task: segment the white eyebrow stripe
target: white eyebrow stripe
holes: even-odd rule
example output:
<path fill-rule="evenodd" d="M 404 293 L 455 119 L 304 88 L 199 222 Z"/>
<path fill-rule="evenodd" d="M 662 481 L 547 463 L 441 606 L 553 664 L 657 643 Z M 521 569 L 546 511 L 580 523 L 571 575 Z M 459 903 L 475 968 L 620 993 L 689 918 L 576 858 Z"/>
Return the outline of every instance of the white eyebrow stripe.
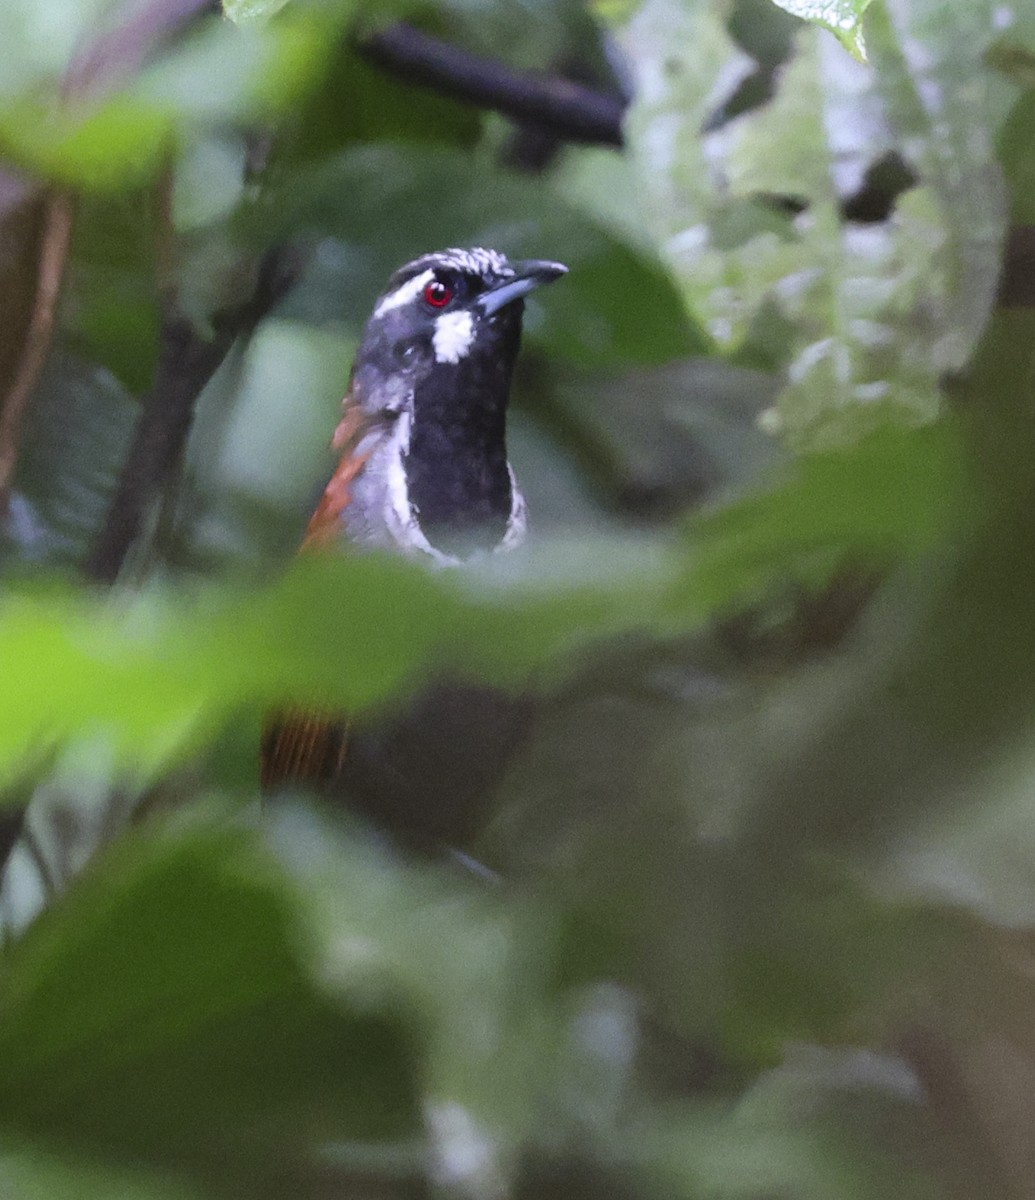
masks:
<path fill-rule="evenodd" d="M 377 305 L 373 314 L 375 318 L 379 318 L 389 311 L 406 304 L 417 298 L 426 286 L 434 277 L 434 272 L 431 268 L 407 281 L 394 291 L 385 296 Z"/>

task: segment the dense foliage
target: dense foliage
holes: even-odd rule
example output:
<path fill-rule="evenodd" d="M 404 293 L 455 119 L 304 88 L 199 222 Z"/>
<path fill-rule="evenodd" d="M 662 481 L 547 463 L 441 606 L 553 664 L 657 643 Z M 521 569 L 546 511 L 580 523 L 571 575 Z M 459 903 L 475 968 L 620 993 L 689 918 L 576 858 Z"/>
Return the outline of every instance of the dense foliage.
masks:
<path fill-rule="evenodd" d="M 9 1197 L 550 1197 L 797 1198 L 1031 1195 L 1035 1058 L 1035 762 L 1033 756 L 1035 537 L 1035 290 L 1017 264 L 1035 223 L 1035 12 L 1022 0 L 596 0 L 383 0 L 224 0 L 5 0 L 0 6 L 0 548 L 0 776 L 12 847 L 0 893 L 0 1192 Z M 535 530 L 527 551 L 452 573 L 367 556 L 292 558 L 330 462 L 327 445 L 361 323 L 389 271 L 422 250 L 471 243 L 569 263 L 571 275 L 530 304 L 511 443 Z M 533 732 L 456 852 L 410 853 L 367 821 L 300 795 L 259 806 L 256 750 L 264 712 L 289 701 L 382 712 L 443 671 L 535 700 Z M 480 61 L 575 77 L 624 109 L 623 146 L 581 144 L 398 79 L 364 50 L 372 36 L 404 18 Z M 158 429 L 172 449 L 149 457 L 141 429 Z M 179 433 L 168 412 L 193 379 Z"/>

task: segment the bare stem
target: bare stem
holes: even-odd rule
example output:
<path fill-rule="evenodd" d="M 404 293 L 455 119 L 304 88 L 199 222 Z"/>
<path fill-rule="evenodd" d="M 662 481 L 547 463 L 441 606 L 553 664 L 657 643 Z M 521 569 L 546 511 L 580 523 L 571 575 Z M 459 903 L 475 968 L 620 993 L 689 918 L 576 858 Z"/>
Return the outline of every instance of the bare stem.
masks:
<path fill-rule="evenodd" d="M 69 251 L 75 204 L 70 193 L 56 190 L 47 198 L 40 252 L 36 291 L 21 356 L 11 384 L 0 406 L 0 512 L 6 511 L 16 465 L 25 410 L 42 372 L 53 336 L 57 306 Z"/>

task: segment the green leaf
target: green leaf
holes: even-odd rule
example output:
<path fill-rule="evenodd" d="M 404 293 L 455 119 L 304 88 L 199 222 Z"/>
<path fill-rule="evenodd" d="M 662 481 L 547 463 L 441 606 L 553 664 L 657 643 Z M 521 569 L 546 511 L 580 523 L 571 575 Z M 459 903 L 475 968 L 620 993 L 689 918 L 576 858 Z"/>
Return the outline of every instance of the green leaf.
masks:
<path fill-rule="evenodd" d="M 140 407 L 111 372 L 66 350 L 53 352 L 27 417 L 24 448 L 19 464 L 16 487 L 30 502 L 49 533 L 50 557 L 59 562 L 79 562 L 84 558 L 106 517 Z"/>
<path fill-rule="evenodd" d="M 794 447 L 812 449 L 858 438 L 891 420 L 924 421 L 939 412 L 941 378 L 962 368 L 976 345 L 994 301 L 1005 222 L 1003 189 L 994 161 L 994 137 L 1008 107 L 1010 89 L 982 57 L 995 33 L 993 6 L 942 4 L 932 0 L 872 7 L 867 15 L 871 67 L 854 64 L 823 31 L 802 27 L 770 101 L 729 121 L 713 123 L 732 86 L 755 68 L 733 44 L 719 14 L 707 0 L 648 0 L 621 34 L 640 84 L 627 124 L 630 148 L 655 221 L 655 235 L 685 288 L 689 303 L 724 347 L 747 362 L 781 363 L 789 381 L 770 422 Z M 896 200 L 886 220 L 862 224 L 845 218 L 845 203 L 864 187 L 870 170 L 892 153 L 905 154 L 920 182 Z"/>
<path fill-rule="evenodd" d="M 238 24 L 244 24 L 250 21 L 262 21 L 267 20 L 285 7 L 289 0 L 223 0 L 223 10 L 226 16 Z"/>
<path fill-rule="evenodd" d="M 252 836 L 238 827 L 193 823 L 123 840 L 6 954 L 0 993 L 0 1127 L 34 1141 L 129 1163 L 143 1162 L 236 1184 L 289 1171 L 326 1138 L 353 1140 L 397 1137 L 415 1130 L 413 1066 L 407 1033 L 397 1015 L 326 993 L 312 982 L 311 937 L 291 885 Z"/>
<path fill-rule="evenodd" d="M 1031 130 L 1035 121 L 1035 87 L 1019 98 L 1013 111 L 1004 123 L 999 140 L 999 157 L 1003 165 L 1012 198 L 1011 217 L 1015 224 L 1035 224 L 1035 156 L 1031 148 Z"/>
<path fill-rule="evenodd" d="M 871 0 L 773 0 L 779 7 L 799 18 L 813 22 L 831 31 L 859 61 L 865 61 L 866 54 L 862 28 L 862 17 Z"/>
<path fill-rule="evenodd" d="M 43 1154 L 36 1146 L 32 1150 L 6 1151 L 0 1158 L 0 1175 L 10 1196 L 32 1200 L 44 1197 L 48 1200 L 204 1200 L 205 1194 L 180 1181 L 174 1182 L 137 1169 L 118 1169 L 86 1161 L 73 1155 L 64 1156 Z"/>
<path fill-rule="evenodd" d="M 274 167 L 292 179 L 299 166 L 339 152 L 355 141 L 390 141 L 417 144 L 425 149 L 437 143 L 471 146 L 477 144 L 483 129 L 483 116 L 475 109 L 416 85 L 393 77 L 366 61 L 350 39 L 342 39 L 334 48 L 323 76 L 298 112 L 290 134 L 275 151 Z"/>
<path fill-rule="evenodd" d="M 0 108 L 0 142 L 6 155 L 20 166 L 59 183 L 104 191 L 136 186 L 153 177 L 168 153 L 175 122 L 168 112 L 126 96 L 117 96 L 96 109 L 83 112 L 54 111 L 51 104 L 25 99 Z"/>
<path fill-rule="evenodd" d="M 338 329 L 328 330 L 294 321 L 271 319 L 263 322 L 239 357 L 215 379 L 200 398 L 186 464 L 186 484 L 181 505 L 182 519 L 171 550 L 177 561 L 205 566 L 261 560 L 272 553 L 286 558 L 301 542 L 306 515 L 333 466 L 327 433 L 337 422 L 355 343 Z"/>
<path fill-rule="evenodd" d="M 157 214 L 153 196 L 144 191 L 115 196 L 84 195 L 78 203 L 68 279 L 64 290 L 65 316 L 64 326 L 80 354 L 109 369 L 132 394 L 141 395 L 151 384 L 158 351 L 159 320 L 156 269 Z"/>
<path fill-rule="evenodd" d="M 107 192 L 137 185 L 151 178 L 173 153 L 179 140 L 230 122 L 269 119 L 295 102 L 321 74 L 333 43 L 326 20 L 306 17 L 241 28 L 220 20 L 203 21 L 188 37 L 176 42 L 112 95 L 100 100 L 63 96 L 57 84 L 16 95 L 0 105 L 0 144 L 15 163 L 32 172 L 78 188 Z"/>
<path fill-rule="evenodd" d="M 435 870 L 407 867 L 364 839 L 346 837 L 329 822 L 298 806 L 280 807 L 271 829 L 277 853 L 310 895 L 323 955 L 320 962 L 322 976 L 347 995 L 362 988 L 412 1008 L 421 1032 L 421 1079 L 431 1139 L 442 1143 L 448 1162 L 442 1168 L 459 1182 L 496 1174 L 512 1148 L 528 1134 L 541 1092 L 545 1062 L 563 1014 L 550 1010 L 556 997 L 557 944 L 550 902 L 502 897 L 469 878 Z M 479 1153 L 451 1155 L 458 1143 Z"/>
<path fill-rule="evenodd" d="M 957 435 L 952 426 L 944 424 L 906 434 L 889 427 L 848 451 L 802 456 L 791 480 L 773 492 L 752 497 L 694 521 L 689 594 L 708 611 L 724 604 L 723 597 L 763 596 L 790 565 L 787 578 L 818 585 L 831 576 L 838 563 L 855 555 L 877 562 L 886 556 L 913 560 L 952 531 L 959 536 L 979 519 Z"/>
<path fill-rule="evenodd" d="M 109 740 L 119 763 L 138 772 L 153 772 L 210 737 L 235 709 L 300 702 L 357 712 L 417 683 L 424 672 L 443 667 L 506 685 L 526 678 L 532 667 L 559 666 L 578 643 L 632 628 L 664 633 L 694 627 L 715 614 L 754 602 L 792 580 L 821 584 L 846 556 L 914 558 L 959 525 L 965 491 L 958 446 L 951 428 L 888 433 L 853 450 L 809 459 L 797 478 L 766 496 L 751 497 L 696 524 L 685 547 L 641 539 L 541 539 L 537 547 L 472 569 L 436 575 L 409 563 L 372 556 L 308 556 L 295 564 L 279 583 L 253 594 L 216 593 L 189 601 L 173 592 L 155 592 L 113 604 L 67 592 L 8 592 L 0 605 L 0 654 L 10 686 L 0 694 L 0 765 L 12 771 L 26 753 L 82 730 Z"/>

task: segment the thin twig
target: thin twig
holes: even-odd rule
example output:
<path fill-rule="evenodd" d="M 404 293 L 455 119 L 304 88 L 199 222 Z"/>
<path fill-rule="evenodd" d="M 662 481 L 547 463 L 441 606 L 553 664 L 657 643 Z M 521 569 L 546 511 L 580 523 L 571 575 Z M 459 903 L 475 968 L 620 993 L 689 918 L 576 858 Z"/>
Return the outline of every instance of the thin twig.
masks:
<path fill-rule="evenodd" d="M 359 51 L 368 61 L 407 82 L 425 86 L 455 99 L 497 111 L 520 121 L 535 123 L 570 141 L 618 146 L 622 144 L 622 120 L 626 104 L 620 99 L 561 78 L 516 71 L 496 60 L 479 57 L 400 22 L 359 42 Z"/>
<path fill-rule="evenodd" d="M 11 385 L 0 406 L 0 514 L 6 511 L 17 460 L 21 432 L 25 410 L 42 372 L 53 335 L 57 305 L 69 252 L 75 202 L 69 192 L 55 191 L 47 198 L 39 257 L 39 267 L 36 290 L 21 357 Z"/>
<path fill-rule="evenodd" d="M 121 24 L 99 36 L 71 61 L 65 75 L 64 92 L 67 97 L 95 99 L 138 70 L 159 44 L 189 22 L 219 7 L 213 0 L 150 0 Z"/>

